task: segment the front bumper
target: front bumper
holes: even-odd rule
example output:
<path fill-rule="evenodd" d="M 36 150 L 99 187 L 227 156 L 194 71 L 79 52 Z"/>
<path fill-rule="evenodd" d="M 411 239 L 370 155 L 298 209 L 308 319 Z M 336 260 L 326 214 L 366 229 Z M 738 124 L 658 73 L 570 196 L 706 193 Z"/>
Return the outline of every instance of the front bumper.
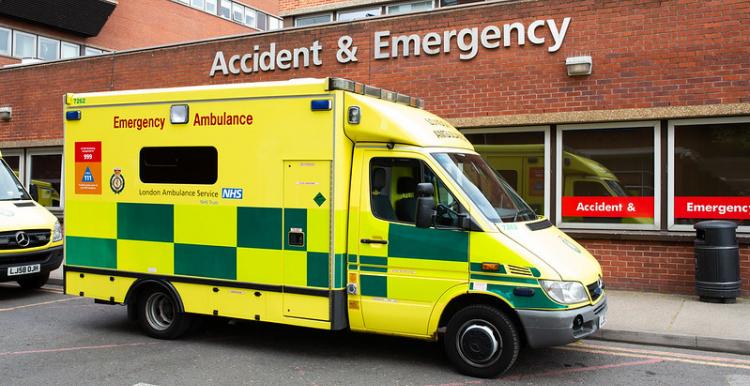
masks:
<path fill-rule="evenodd" d="M 49 272 L 55 270 L 61 265 L 63 258 L 63 246 L 59 245 L 51 248 L 39 251 L 0 255 L 0 282 L 13 281 L 24 278 L 27 275 L 11 276 L 7 275 L 8 268 L 27 265 L 40 264 L 40 273 Z"/>
<path fill-rule="evenodd" d="M 605 320 L 607 309 L 607 296 L 603 295 L 600 301 L 593 305 L 571 310 L 559 311 L 518 310 L 518 314 L 523 325 L 529 346 L 535 348 L 564 345 L 583 338 L 599 330 L 600 320 Z M 574 328 L 574 321 L 580 315 L 583 322 L 578 328 Z"/>

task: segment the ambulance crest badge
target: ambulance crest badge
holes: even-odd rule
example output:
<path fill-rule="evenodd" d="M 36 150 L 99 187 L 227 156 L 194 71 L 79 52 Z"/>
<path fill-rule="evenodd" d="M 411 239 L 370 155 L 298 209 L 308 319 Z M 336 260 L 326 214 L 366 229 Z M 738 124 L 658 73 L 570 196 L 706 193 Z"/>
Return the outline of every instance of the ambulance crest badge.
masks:
<path fill-rule="evenodd" d="M 110 179 L 110 187 L 112 191 L 116 194 L 118 194 L 122 192 L 124 188 L 125 184 L 124 178 L 121 173 L 121 168 L 115 168 L 113 174 Z"/>

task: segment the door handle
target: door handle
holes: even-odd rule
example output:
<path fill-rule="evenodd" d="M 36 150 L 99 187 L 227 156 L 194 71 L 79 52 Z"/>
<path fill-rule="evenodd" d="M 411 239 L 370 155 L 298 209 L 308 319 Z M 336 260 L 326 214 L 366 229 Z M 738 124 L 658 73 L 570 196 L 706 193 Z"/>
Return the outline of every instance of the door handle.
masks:
<path fill-rule="evenodd" d="M 361 243 L 368 244 L 387 244 L 388 242 L 387 240 L 377 239 L 363 239 L 365 238 L 361 239 Z"/>

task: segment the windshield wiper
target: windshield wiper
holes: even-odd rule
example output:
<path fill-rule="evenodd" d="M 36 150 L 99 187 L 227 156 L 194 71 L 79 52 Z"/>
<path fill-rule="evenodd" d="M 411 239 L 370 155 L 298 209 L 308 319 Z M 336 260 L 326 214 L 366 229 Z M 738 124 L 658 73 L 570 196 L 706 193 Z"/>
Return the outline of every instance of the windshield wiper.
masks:
<path fill-rule="evenodd" d="M 514 215 L 513 222 L 517 222 L 516 221 L 519 215 L 535 215 L 536 213 L 535 211 L 527 207 L 528 208 L 522 208 L 517 210 Z"/>

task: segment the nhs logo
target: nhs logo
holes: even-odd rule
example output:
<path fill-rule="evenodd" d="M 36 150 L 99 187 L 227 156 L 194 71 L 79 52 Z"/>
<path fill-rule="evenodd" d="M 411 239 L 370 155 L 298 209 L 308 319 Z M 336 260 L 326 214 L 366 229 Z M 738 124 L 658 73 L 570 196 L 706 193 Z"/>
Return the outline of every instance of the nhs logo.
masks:
<path fill-rule="evenodd" d="M 242 199 L 243 197 L 243 189 L 239 188 L 222 188 L 222 198 L 225 199 Z"/>

